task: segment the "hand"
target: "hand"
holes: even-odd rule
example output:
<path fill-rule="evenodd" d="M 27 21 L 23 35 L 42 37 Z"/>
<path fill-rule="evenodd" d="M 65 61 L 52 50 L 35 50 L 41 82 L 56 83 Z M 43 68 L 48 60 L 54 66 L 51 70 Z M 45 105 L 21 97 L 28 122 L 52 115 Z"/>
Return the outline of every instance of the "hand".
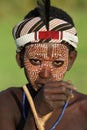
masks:
<path fill-rule="evenodd" d="M 73 96 L 73 92 L 72 94 L 70 90 L 76 90 L 76 86 L 75 88 L 74 85 L 69 82 L 63 81 L 57 81 L 59 82 L 55 81 L 57 82 L 47 82 L 39 91 L 37 96 L 39 96 L 38 101 L 39 99 L 38 103 L 39 101 L 39 105 L 40 107 L 40 102 L 44 104 L 44 106 L 43 104 L 44 110 L 50 111 L 52 111 L 56 109 L 58 107 L 63 107 L 63 106 L 67 100 L 68 98 L 72 98 Z M 43 109 L 42 107 L 41 110 L 39 106 L 40 111 L 42 111 Z"/>

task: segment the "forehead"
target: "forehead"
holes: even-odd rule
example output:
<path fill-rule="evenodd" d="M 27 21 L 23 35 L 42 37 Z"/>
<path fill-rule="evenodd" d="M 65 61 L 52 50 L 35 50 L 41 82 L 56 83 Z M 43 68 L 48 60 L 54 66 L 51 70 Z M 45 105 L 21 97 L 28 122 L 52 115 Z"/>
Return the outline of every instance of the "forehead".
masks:
<path fill-rule="evenodd" d="M 65 56 L 63 55 L 68 54 L 68 48 L 63 44 L 52 43 L 48 44 L 49 43 L 44 43 L 40 44 L 42 43 L 38 43 L 36 44 L 32 44 L 26 47 L 26 53 L 30 55 L 30 56 L 43 55 L 48 55 L 46 56 L 51 57 L 55 55 L 60 55 Z"/>

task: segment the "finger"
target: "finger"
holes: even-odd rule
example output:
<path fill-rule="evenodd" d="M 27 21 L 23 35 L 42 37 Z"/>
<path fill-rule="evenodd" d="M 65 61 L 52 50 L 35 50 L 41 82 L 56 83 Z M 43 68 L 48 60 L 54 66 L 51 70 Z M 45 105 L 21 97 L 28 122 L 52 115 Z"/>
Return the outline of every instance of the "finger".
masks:
<path fill-rule="evenodd" d="M 58 101 L 50 101 L 49 103 L 52 109 L 56 109 L 58 107 L 63 107 L 65 103 L 65 101 L 60 101 L 62 100 Z"/>
<path fill-rule="evenodd" d="M 74 85 L 72 83 L 69 79 L 67 82 L 67 83 L 72 86 L 68 86 L 73 89 L 71 90 L 77 90 L 77 87 Z"/>
<path fill-rule="evenodd" d="M 68 81 L 56 81 L 54 82 L 50 82 L 46 83 L 45 87 L 48 88 L 61 87 L 65 86 L 67 88 L 72 90 L 76 90 L 77 88 L 72 84 Z"/>
<path fill-rule="evenodd" d="M 69 90 L 71 89 L 67 89 L 66 88 L 65 93 L 68 99 L 70 98 L 74 98 L 74 93 L 73 95 L 72 91 Z"/>
<path fill-rule="evenodd" d="M 47 95 L 46 98 L 47 100 L 52 101 L 66 101 L 67 100 L 67 96 L 64 94 L 53 94 L 51 95 Z"/>
<path fill-rule="evenodd" d="M 49 100 L 62 100 L 66 101 L 66 100 L 74 97 L 73 93 L 68 89 L 64 87 L 61 87 L 57 88 L 57 87 L 53 89 L 52 88 L 45 90 L 45 97 Z"/>
<path fill-rule="evenodd" d="M 63 86 L 61 87 L 59 87 L 55 86 L 57 87 L 52 87 L 44 88 L 43 92 L 44 90 L 44 93 L 51 94 L 60 94 L 64 93 L 67 94 L 71 94 L 71 92 L 69 88 L 68 86 L 68 88 Z"/>

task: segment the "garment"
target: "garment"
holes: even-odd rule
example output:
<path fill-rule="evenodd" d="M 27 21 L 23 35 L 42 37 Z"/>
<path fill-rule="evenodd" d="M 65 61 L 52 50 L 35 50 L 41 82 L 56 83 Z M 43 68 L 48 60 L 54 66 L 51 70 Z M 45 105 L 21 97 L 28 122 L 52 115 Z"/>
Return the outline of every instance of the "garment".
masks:
<path fill-rule="evenodd" d="M 22 109 L 23 111 L 22 112 L 24 120 L 26 121 L 29 109 L 30 109 L 30 107 L 26 97 L 25 92 L 23 92 L 23 98 L 22 105 Z M 29 90 L 32 97 L 34 100 L 34 96 L 35 97 L 37 93 L 30 85 L 30 84 L 25 85 L 27 86 L 28 90 Z"/>

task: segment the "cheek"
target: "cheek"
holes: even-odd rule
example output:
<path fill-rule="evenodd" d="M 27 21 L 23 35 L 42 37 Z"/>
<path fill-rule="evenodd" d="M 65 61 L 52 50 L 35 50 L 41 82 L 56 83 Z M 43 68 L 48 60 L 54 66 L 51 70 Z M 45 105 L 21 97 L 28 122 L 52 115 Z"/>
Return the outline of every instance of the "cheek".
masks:
<path fill-rule="evenodd" d="M 58 81 L 62 80 L 63 79 L 65 74 L 67 70 L 68 65 L 68 61 L 66 62 L 65 62 L 63 66 L 58 68 L 53 68 L 52 71 L 53 78 Z"/>
<path fill-rule="evenodd" d="M 27 75 L 28 78 L 33 85 L 34 85 L 34 83 L 38 77 L 38 75 L 40 71 L 40 67 L 38 66 L 34 66 L 28 61 L 30 60 L 25 59 L 25 67 Z"/>

